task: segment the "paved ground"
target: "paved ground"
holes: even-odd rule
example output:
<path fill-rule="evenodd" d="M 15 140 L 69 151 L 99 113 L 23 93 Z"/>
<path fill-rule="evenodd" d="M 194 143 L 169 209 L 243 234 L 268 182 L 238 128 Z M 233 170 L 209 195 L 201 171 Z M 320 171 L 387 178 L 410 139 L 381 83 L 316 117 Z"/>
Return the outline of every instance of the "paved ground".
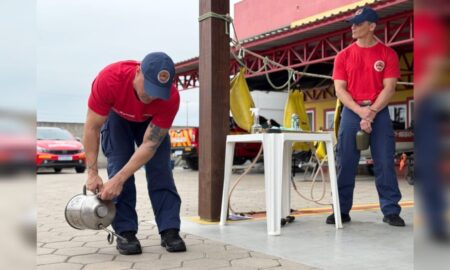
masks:
<path fill-rule="evenodd" d="M 134 256 L 123 256 L 117 253 L 114 245 L 109 245 L 106 240 L 106 233 L 102 231 L 77 231 L 66 224 L 64 217 L 64 208 L 68 200 L 76 194 L 81 192 L 81 188 L 85 180 L 83 174 L 75 174 L 70 169 L 59 174 L 42 173 L 37 176 L 37 202 L 38 206 L 37 251 L 37 269 L 106 269 L 110 270 L 119 269 L 297 269 L 317 269 L 312 267 L 265 254 L 260 253 L 204 238 L 190 234 L 182 233 L 188 247 L 188 252 L 175 254 L 169 253 L 159 246 L 159 236 L 155 227 L 151 222 L 154 218 L 146 191 L 144 171 L 140 171 L 136 174 L 138 195 L 137 211 L 140 218 L 140 229 L 138 235 L 144 248 L 142 255 Z M 265 210 L 263 180 L 263 174 L 255 171 L 242 180 L 232 196 L 232 205 L 235 210 L 241 212 Z M 198 177 L 196 172 L 175 168 L 174 175 L 182 201 L 181 215 L 185 217 L 196 216 L 198 207 Z M 377 203 L 376 189 L 370 176 L 357 181 L 354 204 L 367 203 Z M 292 208 L 302 208 L 319 207 L 315 204 L 307 202 L 292 192 Z M 404 181 L 400 181 L 404 200 L 413 200 L 413 188 L 407 185 Z M 297 177 L 299 188 L 305 194 L 309 194 L 311 182 L 303 182 Z M 321 195 L 321 185 L 316 185 L 315 192 L 316 196 Z M 329 190 L 326 190 L 325 203 L 330 201 Z M 102 170 L 101 174 L 106 180 L 106 171 Z"/>

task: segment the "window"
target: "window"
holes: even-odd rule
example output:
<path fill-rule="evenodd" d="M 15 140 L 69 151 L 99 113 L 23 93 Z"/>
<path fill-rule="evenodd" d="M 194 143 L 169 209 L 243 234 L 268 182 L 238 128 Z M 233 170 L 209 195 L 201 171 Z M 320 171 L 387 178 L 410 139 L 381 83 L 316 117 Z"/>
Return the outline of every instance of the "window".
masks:
<path fill-rule="evenodd" d="M 311 131 L 315 131 L 315 110 L 313 109 L 308 109 L 306 112 L 308 119 L 309 125 L 311 129 Z"/>
<path fill-rule="evenodd" d="M 393 126 L 394 130 L 402 130 L 406 129 L 406 112 L 407 108 L 406 104 L 394 104 L 388 106 L 390 117 L 393 123 Z"/>
<path fill-rule="evenodd" d="M 334 110 L 325 111 L 325 130 L 333 130 L 334 128 L 334 120 L 335 110 L 333 109 Z"/>

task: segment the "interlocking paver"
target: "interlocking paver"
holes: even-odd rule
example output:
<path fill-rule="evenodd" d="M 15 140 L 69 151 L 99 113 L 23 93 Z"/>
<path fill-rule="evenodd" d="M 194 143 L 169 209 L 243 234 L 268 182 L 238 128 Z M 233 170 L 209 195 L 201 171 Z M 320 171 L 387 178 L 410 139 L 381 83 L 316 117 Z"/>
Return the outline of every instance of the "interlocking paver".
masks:
<path fill-rule="evenodd" d="M 56 255 L 52 254 L 47 254 L 49 255 L 41 255 L 37 256 L 37 265 L 41 265 L 48 264 L 64 262 L 67 258 L 67 256 Z"/>
<path fill-rule="evenodd" d="M 278 260 L 278 262 L 282 265 L 276 267 L 270 268 L 267 269 L 274 270 L 320 270 L 317 268 L 313 268 L 309 266 L 300 264 L 298 263 L 293 263 L 293 262 L 281 259 Z"/>
<path fill-rule="evenodd" d="M 110 261 L 114 258 L 114 256 L 105 254 L 90 254 L 88 255 L 80 255 L 71 257 L 68 261 L 68 262 L 85 264 L 96 263 Z"/>
<path fill-rule="evenodd" d="M 200 252 L 192 251 L 189 249 L 185 252 L 177 253 L 167 253 L 162 254 L 161 259 L 164 260 L 175 260 L 180 261 L 191 260 L 195 259 L 204 258 L 205 256 L 204 252 Z"/>
<path fill-rule="evenodd" d="M 134 269 L 145 270 L 156 270 L 169 269 L 179 267 L 181 266 L 181 261 L 179 260 L 158 260 L 150 262 L 135 263 L 133 267 Z"/>
<path fill-rule="evenodd" d="M 44 243 L 44 248 L 51 248 L 55 249 L 62 248 L 79 247 L 83 246 L 85 244 L 82 242 L 64 241 L 60 242 L 52 242 Z"/>
<path fill-rule="evenodd" d="M 54 264 L 50 264 L 37 266 L 36 270 L 79 270 L 84 266 L 81 264 L 63 263 L 58 263 Z"/>
<path fill-rule="evenodd" d="M 128 262 L 117 261 L 113 261 L 111 262 L 107 262 L 90 264 L 85 266 L 83 269 L 84 270 L 121 270 L 128 269 L 133 266 L 131 265 L 134 263 Z"/>
<path fill-rule="evenodd" d="M 181 269 L 185 270 L 215 268 L 234 270 L 248 270 L 260 268 L 279 270 L 293 269 L 304 270 L 313 268 L 301 264 L 288 261 L 272 256 L 192 235 L 180 232 L 187 245 L 188 252 L 182 253 L 169 253 L 160 246 L 160 236 L 154 222 L 153 212 L 147 196 L 147 190 L 145 181 L 139 181 L 144 179 L 145 171 L 141 170 L 135 174 L 138 194 L 137 210 L 140 222 L 138 236 L 143 247 L 143 254 L 136 256 L 123 256 L 118 253 L 115 244 L 111 245 L 106 241 L 107 233 L 103 231 L 85 230 L 77 230 L 69 226 L 64 219 L 63 209 L 68 200 L 75 195 L 81 193 L 81 188 L 85 180 L 85 176 L 72 173 L 38 175 L 38 194 L 37 199 L 38 211 L 37 232 L 37 254 L 38 269 L 48 270 L 55 269 L 61 270 L 82 269 L 125 269 Z M 265 210 L 265 199 L 263 175 L 259 173 L 251 173 L 235 189 L 231 202 L 236 211 L 260 211 Z M 182 201 L 181 216 L 196 216 L 198 207 L 198 173 L 188 170 L 174 169 L 174 176 Z M 355 192 L 355 203 L 379 201 L 373 181 L 356 181 L 356 188 L 361 192 Z M 295 194 L 291 196 L 292 208 L 299 208 L 316 207 L 314 203 L 307 202 Z M 302 182 L 296 177 L 296 183 L 301 192 L 305 194 L 310 191 L 311 182 Z M 403 196 L 406 200 L 412 199 L 412 189 L 404 189 Z M 100 170 L 100 175 L 106 180 L 106 170 Z M 318 187 L 314 194 L 320 195 L 321 191 Z M 329 191 L 324 201 L 330 201 Z M 399 182 L 401 189 L 405 182 Z M 66 181 L 60 181 L 63 175 Z M 221 265 L 224 261 L 228 265 Z M 217 265 L 212 264 L 219 261 Z"/>
<path fill-rule="evenodd" d="M 272 259 L 258 258 L 251 257 L 253 258 L 248 258 L 232 260 L 231 263 L 234 266 L 247 267 L 264 268 L 268 268 L 278 266 L 280 266 L 280 263 L 276 260 Z"/>
<path fill-rule="evenodd" d="M 243 267 L 245 266 L 229 266 L 231 267 L 219 268 L 216 270 L 255 270 L 259 268 L 257 268 L 247 266 Z"/>
<path fill-rule="evenodd" d="M 112 246 L 115 246 L 115 241 L 113 244 L 109 244 L 107 241 L 106 237 L 105 235 L 105 239 L 100 241 L 96 241 L 84 242 L 86 243 L 82 246 L 89 247 L 100 248 L 104 248 Z"/>
<path fill-rule="evenodd" d="M 70 248 L 61 248 L 55 251 L 54 254 L 59 255 L 64 255 L 71 256 L 89 254 L 96 253 L 98 250 L 98 248 L 80 247 L 74 247 Z"/>
<path fill-rule="evenodd" d="M 55 250 L 56 249 L 46 248 L 38 247 L 36 251 L 36 254 L 39 255 L 44 255 L 53 253 Z"/>
<path fill-rule="evenodd" d="M 130 262 L 134 263 L 139 262 L 154 261 L 159 259 L 161 255 L 160 254 L 144 253 L 142 254 L 130 256 L 122 255 L 115 256 L 117 257 L 113 260 L 115 261 L 119 261 Z"/>
<path fill-rule="evenodd" d="M 183 262 L 183 268 L 190 268 L 200 270 L 212 269 L 216 269 L 222 267 L 230 266 L 230 262 L 228 260 L 224 260 L 214 259 L 206 258 L 208 259 L 201 259 L 186 261 Z"/>
<path fill-rule="evenodd" d="M 250 256 L 249 252 L 245 251 L 230 251 L 226 250 L 228 251 L 218 251 L 207 252 L 206 255 L 207 258 L 216 259 L 225 259 L 230 261 L 233 260 L 242 258 L 246 258 L 250 257 Z"/>

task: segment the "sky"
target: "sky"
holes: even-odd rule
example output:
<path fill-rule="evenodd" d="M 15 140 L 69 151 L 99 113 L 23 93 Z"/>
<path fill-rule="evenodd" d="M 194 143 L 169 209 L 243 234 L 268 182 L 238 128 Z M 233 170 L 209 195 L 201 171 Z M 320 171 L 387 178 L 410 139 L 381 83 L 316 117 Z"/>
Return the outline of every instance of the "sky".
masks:
<path fill-rule="evenodd" d="M 170 55 L 176 63 L 199 55 L 199 0 L 193 0 L 50 0 L 1 0 L 0 5 L 0 32 L 7 42 L 0 42 L 0 78 L 1 88 L 0 109 L 27 111 L 35 111 L 38 121 L 65 122 L 84 122 L 87 109 L 87 101 L 92 81 L 101 69 L 110 63 L 122 60 L 140 60 L 148 53 L 154 51 L 163 51 Z M 198 90 L 180 91 L 181 98 L 180 109 L 173 125 L 198 125 Z M 230 0 L 230 10 L 233 6 L 238 0 Z"/>

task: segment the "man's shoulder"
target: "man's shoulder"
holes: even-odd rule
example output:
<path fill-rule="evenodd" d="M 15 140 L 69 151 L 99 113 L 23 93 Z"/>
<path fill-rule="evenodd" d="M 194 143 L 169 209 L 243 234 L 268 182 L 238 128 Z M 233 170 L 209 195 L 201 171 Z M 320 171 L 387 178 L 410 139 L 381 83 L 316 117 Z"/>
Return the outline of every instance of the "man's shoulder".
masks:
<path fill-rule="evenodd" d="M 126 60 L 124 61 L 120 61 L 112 63 L 106 66 L 102 71 L 115 74 L 119 74 L 127 70 L 128 69 L 137 67 L 139 64 L 139 62 L 138 61 L 130 60 Z"/>
<path fill-rule="evenodd" d="M 340 51 L 337 55 L 337 57 L 340 57 L 346 55 L 350 52 L 355 49 L 355 43 L 352 43 L 345 48 Z"/>
<path fill-rule="evenodd" d="M 175 84 L 172 84 L 171 89 L 171 93 L 170 95 L 169 102 L 171 102 L 175 104 L 179 104 L 180 102 L 180 97 L 179 92 Z"/>

